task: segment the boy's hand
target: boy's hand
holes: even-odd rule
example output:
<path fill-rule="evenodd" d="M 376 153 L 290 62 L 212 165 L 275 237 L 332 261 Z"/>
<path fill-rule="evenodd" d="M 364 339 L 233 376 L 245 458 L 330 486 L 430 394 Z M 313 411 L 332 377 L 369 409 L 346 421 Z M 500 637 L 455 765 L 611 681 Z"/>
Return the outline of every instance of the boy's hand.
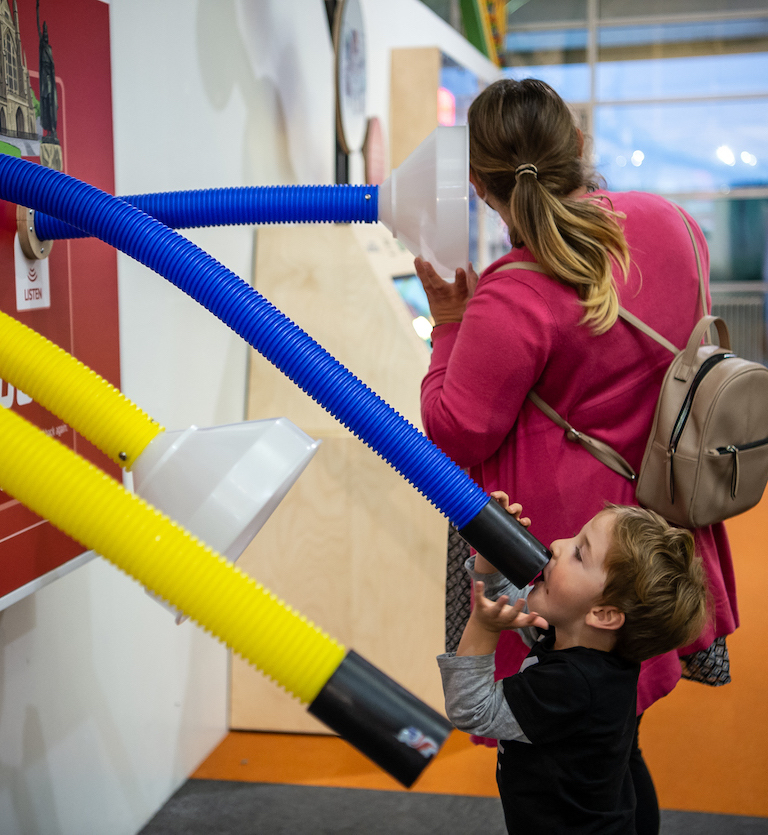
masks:
<path fill-rule="evenodd" d="M 526 614 L 522 611 L 526 601 L 518 600 L 513 606 L 509 605 L 507 596 L 503 596 L 493 603 L 484 596 L 485 584 L 481 581 L 475 581 L 474 596 L 474 605 L 456 652 L 456 656 L 475 656 L 492 654 L 496 649 L 501 631 L 509 629 L 517 629 L 529 626 L 548 628 L 547 620 L 535 613 Z"/>
<path fill-rule="evenodd" d="M 481 581 L 475 581 L 474 588 L 474 606 L 470 617 L 474 617 L 479 625 L 487 631 L 496 633 L 506 630 L 523 628 L 532 626 L 546 629 L 549 625 L 545 619 L 534 612 L 528 613 L 524 612 L 525 600 L 519 599 L 513 605 L 509 605 L 509 597 L 505 594 L 493 602 L 484 596 L 485 584 Z"/>
<path fill-rule="evenodd" d="M 493 491 L 490 494 L 493 499 L 497 501 L 500 506 L 512 515 L 526 528 L 530 527 L 531 521 L 528 517 L 522 517 L 522 505 L 518 503 L 510 503 L 508 495 L 502 491 Z M 478 553 L 475 558 L 475 572 L 483 574 L 488 574 L 495 573 L 497 569 L 487 560 L 482 555 Z"/>
<path fill-rule="evenodd" d="M 531 522 L 530 518 L 521 516 L 522 512 L 522 505 L 518 503 L 510 503 L 509 497 L 504 491 L 494 491 L 489 494 L 498 502 L 500 506 L 512 515 L 526 528 L 530 526 Z"/>

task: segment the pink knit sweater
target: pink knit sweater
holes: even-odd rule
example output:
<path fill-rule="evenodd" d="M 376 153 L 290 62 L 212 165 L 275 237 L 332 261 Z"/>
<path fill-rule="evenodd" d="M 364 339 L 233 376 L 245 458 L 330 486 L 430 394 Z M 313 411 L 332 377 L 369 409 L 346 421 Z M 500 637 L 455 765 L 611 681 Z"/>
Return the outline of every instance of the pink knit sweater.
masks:
<path fill-rule="evenodd" d="M 432 362 L 422 385 L 422 417 L 427 435 L 489 492 L 500 488 L 521 504 L 532 521 L 531 532 L 547 545 L 554 539 L 573 535 L 607 502 L 635 504 L 633 486 L 565 437 L 525 396 L 532 389 L 578 429 L 608 442 L 639 470 L 662 379 L 671 357 L 670 353 L 621 319 L 607 333 L 597 336 L 579 322 L 583 312 L 574 290 L 540 273 L 521 269 L 495 272 L 503 263 L 535 260 L 528 249 L 520 247 L 490 266 L 484 273 L 460 323 L 441 325 L 434 329 Z M 672 204 L 652 194 L 598 192 L 626 217 L 621 220 L 633 263 L 626 283 L 618 270 L 615 275 L 621 304 L 682 349 L 700 315 L 696 261 L 688 231 Z M 696 539 L 710 578 L 715 618 L 699 640 L 680 655 L 707 647 L 718 636 L 730 634 L 738 624 L 734 577 L 729 545 L 723 525 L 696 530 Z M 681 675 L 676 652 L 643 663 L 638 689 L 638 712 L 672 690 Z M 516 672 L 523 644 L 510 632 L 497 650 L 497 678 Z M 707 275 L 709 250 L 697 225 L 691 220 Z"/>

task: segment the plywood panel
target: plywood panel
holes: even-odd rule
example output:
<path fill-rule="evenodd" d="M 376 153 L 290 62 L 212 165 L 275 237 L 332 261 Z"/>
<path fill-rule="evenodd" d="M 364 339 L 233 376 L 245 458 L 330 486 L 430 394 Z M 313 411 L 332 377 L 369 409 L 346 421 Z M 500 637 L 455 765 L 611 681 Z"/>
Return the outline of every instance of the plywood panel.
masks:
<path fill-rule="evenodd" d="M 442 710 L 442 693 L 435 657 L 443 647 L 444 582 L 447 523 L 443 516 L 395 471 L 258 354 L 251 364 L 249 418 L 286 416 L 322 443 L 313 461 L 237 564 L 345 645 L 352 648 L 434 707 Z M 412 260 L 382 226 L 319 226 L 263 228 L 258 231 L 255 287 L 412 423 L 419 425 L 419 384 L 428 364 L 428 348 L 414 333 L 408 312 L 393 286 L 391 276 L 410 271 Z M 236 657 L 232 665 L 231 727 L 243 729 L 328 732 L 301 705 Z"/>
<path fill-rule="evenodd" d="M 391 58 L 390 103 L 390 142 L 391 168 L 397 168 L 425 138 L 438 126 L 437 113 L 437 93 L 440 79 L 441 53 L 437 47 L 392 49 Z"/>
<path fill-rule="evenodd" d="M 413 272 L 413 258 L 380 224 L 338 225 L 319 224 L 303 226 L 262 227 L 256 234 L 256 287 L 263 295 L 390 404 L 418 426 L 419 419 L 419 384 L 428 364 L 428 348 L 414 333 L 408 313 L 391 280 L 392 275 Z M 284 413 L 309 434 L 341 431 L 337 421 L 259 354 L 252 352 L 248 409 L 251 417 L 271 417 Z"/>

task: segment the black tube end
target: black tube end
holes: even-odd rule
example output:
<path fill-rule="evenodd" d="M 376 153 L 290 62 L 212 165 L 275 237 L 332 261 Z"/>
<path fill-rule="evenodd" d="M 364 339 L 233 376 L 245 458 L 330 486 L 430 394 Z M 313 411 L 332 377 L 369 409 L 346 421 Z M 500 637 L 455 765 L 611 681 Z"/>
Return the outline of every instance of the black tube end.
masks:
<path fill-rule="evenodd" d="M 495 500 L 491 498 L 480 512 L 466 525 L 459 530 L 460 535 L 486 559 L 490 562 L 518 588 L 523 589 L 544 568 L 551 556 L 551 552 Z"/>
<path fill-rule="evenodd" d="M 350 651 L 308 708 L 309 712 L 333 730 L 405 786 L 410 787 L 438 752 L 452 730 L 450 722 L 353 651 Z"/>

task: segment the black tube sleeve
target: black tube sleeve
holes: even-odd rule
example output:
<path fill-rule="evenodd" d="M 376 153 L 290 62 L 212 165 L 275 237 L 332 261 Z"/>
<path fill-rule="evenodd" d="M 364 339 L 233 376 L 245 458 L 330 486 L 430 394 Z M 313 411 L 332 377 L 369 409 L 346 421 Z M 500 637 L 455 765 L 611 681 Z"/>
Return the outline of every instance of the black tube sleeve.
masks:
<path fill-rule="evenodd" d="M 409 788 L 437 753 L 453 728 L 450 722 L 356 653 L 350 651 L 310 705 L 308 711 L 404 785 Z"/>
<path fill-rule="evenodd" d="M 495 500 L 491 499 L 477 515 L 459 531 L 463 538 L 512 582 L 518 588 L 523 589 L 544 568 L 551 556 L 551 552 Z"/>

